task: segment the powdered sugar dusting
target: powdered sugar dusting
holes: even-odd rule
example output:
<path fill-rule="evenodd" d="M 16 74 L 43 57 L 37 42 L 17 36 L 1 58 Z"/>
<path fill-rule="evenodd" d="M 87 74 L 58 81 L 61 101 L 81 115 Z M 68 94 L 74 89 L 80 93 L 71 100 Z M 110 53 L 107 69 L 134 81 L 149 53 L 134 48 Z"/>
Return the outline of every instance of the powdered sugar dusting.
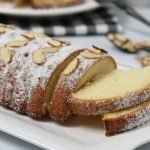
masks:
<path fill-rule="evenodd" d="M 128 116 L 125 116 L 126 123 L 124 127 L 124 128 L 121 129 L 121 131 L 124 131 L 129 130 L 133 128 L 137 127 L 144 124 L 145 123 L 150 120 L 150 103 L 142 109 L 139 110 Z"/>
<path fill-rule="evenodd" d="M 98 59 L 89 59 L 84 57 L 80 55 L 77 57 L 79 61 L 79 65 L 75 71 L 76 72 L 74 72 L 70 75 L 68 77 L 66 76 L 64 81 L 63 80 L 64 76 L 63 74 L 61 78 L 63 78 L 61 79 L 60 79 L 61 81 L 60 81 L 61 83 L 62 84 L 65 86 L 66 86 L 66 88 L 71 90 L 72 91 L 75 89 L 78 83 L 83 76 L 87 71 Z M 65 82 L 64 84 L 63 83 L 63 82 Z"/>
<path fill-rule="evenodd" d="M 22 38 L 21 33 L 24 31 L 17 29 L 7 29 L 5 33 L 0 36 L 0 47 L 2 47 L 8 42 L 12 40 L 20 39 Z M 10 64 L 5 63 L 0 60 L 0 72 L 1 70 L 0 79 L 0 88 L 1 86 L 0 93 L 0 103 L 1 103 L 3 98 L 2 96 L 3 92 L 3 88 L 4 84 L 3 82 L 4 82 L 5 75 L 8 69 L 8 67 Z M 15 55 L 16 51 L 14 48 L 12 51 L 13 56 Z"/>
<path fill-rule="evenodd" d="M 33 62 L 32 57 L 32 53 L 37 50 L 51 46 L 47 42 L 52 38 L 37 38 L 30 41 L 28 41 L 28 44 L 24 46 L 17 48 L 13 48 L 13 58 L 11 63 L 9 64 L 4 64 L 4 62 L 0 62 L 0 69 L 2 72 L 0 77 L 1 87 L 2 87 L 0 91 L 0 101 L 4 100 L 3 101 L 3 105 L 7 104 L 7 106 L 11 107 L 18 111 L 18 105 L 25 102 L 27 103 L 27 101 L 31 100 L 32 94 L 33 89 L 36 89 L 37 86 L 42 88 L 43 92 L 45 89 L 48 81 L 52 74 L 59 64 L 60 64 L 69 56 L 74 52 L 80 49 L 81 49 L 81 47 L 72 45 L 73 46 L 65 46 L 65 42 L 63 45 L 57 52 L 53 53 L 45 53 L 45 63 L 41 65 L 38 65 Z M 9 30 L 4 34 L 0 38 L 0 47 L 2 47 L 8 42 L 14 40 L 21 39 L 25 39 L 21 34 L 25 31 L 17 29 L 16 29 L 14 30 Z M 3 70 L 3 65 L 5 65 L 4 69 Z"/>
<path fill-rule="evenodd" d="M 32 42 L 33 45 L 36 45 L 36 47 L 32 46 L 31 45 L 32 49 L 30 47 L 29 54 L 28 58 L 29 57 L 23 65 L 23 67 L 19 72 L 19 76 L 17 72 L 16 82 L 16 86 L 15 89 L 13 93 L 13 99 L 15 100 L 15 104 L 11 104 L 13 105 L 10 107 L 15 107 L 19 101 L 25 102 L 26 101 L 27 102 L 32 99 L 31 98 L 33 89 L 36 89 L 36 86 L 40 87 L 44 90 L 45 90 L 47 83 L 50 77 L 58 65 L 64 61 L 68 56 L 79 49 L 79 47 L 77 46 L 67 46 L 60 48 L 60 50 L 54 53 L 50 53 L 45 55 L 46 57 L 46 62 L 42 65 L 38 65 L 32 62 L 32 52 L 39 49 L 47 47 L 49 47 L 49 45 L 47 43 L 48 40 L 51 40 L 49 39 L 44 38 L 46 39 L 41 38 L 43 39 L 37 39 Z M 17 107 L 13 109 L 18 109 Z M 18 60 L 19 62 L 22 60 Z"/>

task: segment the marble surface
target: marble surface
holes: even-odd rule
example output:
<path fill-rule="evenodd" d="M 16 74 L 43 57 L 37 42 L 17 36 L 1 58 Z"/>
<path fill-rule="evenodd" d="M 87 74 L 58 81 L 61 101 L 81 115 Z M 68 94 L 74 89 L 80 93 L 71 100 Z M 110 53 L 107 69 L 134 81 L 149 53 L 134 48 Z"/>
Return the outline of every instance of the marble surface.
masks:
<path fill-rule="evenodd" d="M 128 66 L 134 67 L 138 67 L 141 65 L 136 61 L 135 57 L 136 57 L 139 55 L 144 55 L 147 53 L 145 52 L 141 52 L 138 54 L 129 54 L 122 52 L 118 50 L 109 42 L 105 36 L 101 36 L 97 36 L 72 37 L 60 37 L 63 39 L 70 40 L 75 44 L 82 45 L 86 47 L 90 47 L 92 45 L 96 45 L 104 48 L 108 50 L 113 56 L 117 61 L 119 63 Z M 112 11 L 118 15 L 120 19 L 120 20 L 124 27 L 124 31 L 125 32 L 121 33 L 131 38 L 132 39 L 138 40 L 142 39 L 149 40 L 150 34 L 150 28 L 149 28 L 142 24 L 131 18 L 126 16 L 124 13 L 117 9 L 118 8 L 113 7 Z M 2 132 L 0 132 L 0 145 L 1 149 L 6 150 L 42 150 L 42 149 L 31 144 L 25 142 L 12 136 L 6 134 Z M 137 8 L 137 12 L 138 11 L 144 15 L 148 19 L 150 19 L 150 9 L 148 8 Z M 149 143 L 136 149 L 137 150 L 149 150 L 150 148 L 150 143 Z"/>

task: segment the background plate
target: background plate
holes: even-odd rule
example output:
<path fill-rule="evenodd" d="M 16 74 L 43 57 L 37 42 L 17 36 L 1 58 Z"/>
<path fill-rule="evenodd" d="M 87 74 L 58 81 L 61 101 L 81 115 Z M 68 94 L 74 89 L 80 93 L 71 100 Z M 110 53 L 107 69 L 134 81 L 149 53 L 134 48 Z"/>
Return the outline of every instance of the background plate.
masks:
<path fill-rule="evenodd" d="M 43 17 L 50 16 L 57 16 L 66 15 L 75 14 L 81 12 L 83 12 L 97 8 L 100 6 L 96 1 L 92 0 L 85 0 L 85 2 L 84 3 L 73 6 L 60 8 L 44 9 L 35 9 L 27 7 L 25 8 L 15 8 L 12 4 L 8 3 L 1 4 L 0 7 L 0 13 L 3 14 L 11 15 L 16 16 L 23 16 L 34 17 L 32 16 L 36 17 L 39 16 Z"/>
<path fill-rule="evenodd" d="M 26 141 L 46 149 L 55 150 L 83 150 L 83 146 L 87 150 L 96 150 L 100 149 L 105 150 L 115 150 L 119 149 L 124 150 L 130 150 L 150 140 L 150 123 L 145 124 L 145 125 L 133 130 L 120 134 L 110 137 L 106 137 L 104 134 L 104 130 L 98 117 L 89 117 L 73 116 L 64 124 L 58 124 L 50 120 L 45 120 L 37 121 L 25 116 L 20 115 L 10 110 L 0 107 L 0 130 L 4 132 Z M 120 67 L 123 68 L 125 67 Z"/>

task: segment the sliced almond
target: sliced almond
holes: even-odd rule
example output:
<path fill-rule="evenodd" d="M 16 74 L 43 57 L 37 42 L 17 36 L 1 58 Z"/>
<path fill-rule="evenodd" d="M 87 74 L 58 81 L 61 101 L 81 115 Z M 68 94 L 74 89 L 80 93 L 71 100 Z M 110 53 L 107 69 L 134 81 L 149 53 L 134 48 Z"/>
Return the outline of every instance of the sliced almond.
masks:
<path fill-rule="evenodd" d="M 114 34 L 111 33 L 107 35 L 107 38 L 110 40 L 114 40 L 115 38 Z"/>
<path fill-rule="evenodd" d="M 28 40 L 20 39 L 22 40 L 16 40 L 8 42 L 5 46 L 8 47 L 20 47 L 25 46 L 28 42 Z"/>
<path fill-rule="evenodd" d="M 7 28 L 11 29 L 15 29 L 15 25 L 9 24 L 7 24 L 3 25 Z"/>
<path fill-rule="evenodd" d="M 95 48 L 91 50 L 96 53 L 101 53 L 101 52 L 105 53 L 109 53 L 107 51 L 94 45 L 92 45 L 92 47 Z"/>
<path fill-rule="evenodd" d="M 52 46 L 53 47 L 61 47 L 62 45 L 63 44 L 59 41 L 54 39 L 52 39 L 48 41 L 48 44 Z"/>
<path fill-rule="evenodd" d="M 85 51 L 80 54 L 83 56 L 83 57 L 93 59 L 101 57 L 103 55 L 100 53 L 94 53 L 88 50 Z"/>
<path fill-rule="evenodd" d="M 119 40 L 119 41 L 123 43 L 127 41 L 128 39 L 126 37 L 116 34 L 115 33 L 115 38 Z"/>
<path fill-rule="evenodd" d="M 121 47 L 125 49 L 126 49 L 130 52 L 135 52 L 137 50 L 135 44 L 136 46 L 136 44 L 130 41 L 128 42 Z"/>
<path fill-rule="evenodd" d="M 9 28 L 10 29 L 14 29 L 15 27 L 15 25 L 7 24 L 0 24 L 0 27 L 2 27 L 6 29 Z"/>
<path fill-rule="evenodd" d="M 58 39 L 60 40 L 56 40 L 59 41 L 63 44 L 68 45 L 70 45 L 70 42 L 68 41 L 62 40 Z"/>
<path fill-rule="evenodd" d="M 5 48 L 0 48 L 0 60 L 4 61 L 6 63 L 10 63 L 12 59 L 12 52 L 10 48 L 9 48 L 3 47 Z"/>
<path fill-rule="evenodd" d="M 23 36 L 28 39 L 39 38 L 47 38 L 48 36 L 42 33 L 35 32 L 30 31 L 22 33 L 22 37 Z"/>
<path fill-rule="evenodd" d="M 100 54 L 102 52 L 100 50 L 96 49 L 92 48 L 94 49 L 90 49 L 89 51 L 97 54 Z"/>
<path fill-rule="evenodd" d="M 78 60 L 77 58 L 73 60 L 66 68 L 63 72 L 64 75 L 69 75 L 74 72 L 77 68 L 79 64 L 79 58 Z"/>
<path fill-rule="evenodd" d="M 6 33 L 4 32 L 6 31 L 5 28 L 1 27 L 0 27 L 0 34 Z"/>
<path fill-rule="evenodd" d="M 49 47 L 41 49 L 44 53 L 53 53 L 57 52 L 60 48 L 61 47 Z"/>
<path fill-rule="evenodd" d="M 123 42 L 122 44 L 122 42 L 118 40 L 114 40 L 113 43 L 119 47 L 122 47 Z"/>
<path fill-rule="evenodd" d="M 22 36 L 30 40 L 33 39 L 34 39 L 34 35 L 29 32 L 26 32 L 22 33 Z"/>
<path fill-rule="evenodd" d="M 40 50 L 38 50 L 34 52 L 33 51 L 32 56 L 33 62 L 39 65 L 40 65 L 44 63 L 45 63 L 45 58 L 44 53 Z"/>

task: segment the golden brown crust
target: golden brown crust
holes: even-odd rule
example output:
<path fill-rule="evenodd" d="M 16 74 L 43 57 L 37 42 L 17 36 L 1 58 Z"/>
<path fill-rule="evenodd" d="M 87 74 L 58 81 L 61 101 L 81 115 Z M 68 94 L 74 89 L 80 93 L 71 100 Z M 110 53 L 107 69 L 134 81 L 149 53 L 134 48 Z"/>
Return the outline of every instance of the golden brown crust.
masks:
<path fill-rule="evenodd" d="M 53 119 L 60 122 L 64 122 L 69 116 L 71 114 L 69 109 L 66 106 L 66 102 L 68 99 L 71 93 L 77 89 L 77 86 L 80 81 L 87 72 L 91 68 L 98 62 L 102 59 L 107 57 L 108 58 L 112 60 L 112 63 L 114 63 L 114 69 L 116 68 L 116 64 L 112 58 L 108 55 L 107 54 L 103 54 L 101 57 L 93 59 L 89 59 L 82 56 L 83 51 L 81 54 L 77 57 L 80 63 L 79 64 L 75 71 L 71 74 L 67 75 L 63 74 L 61 75 L 56 87 L 53 93 L 52 101 L 51 101 L 49 109 L 49 113 L 52 119 Z"/>
<path fill-rule="evenodd" d="M 140 90 L 136 91 L 133 93 L 129 93 L 123 97 L 116 97 L 112 99 L 96 100 L 81 100 L 75 99 L 72 97 L 70 97 L 67 101 L 67 105 L 70 110 L 73 114 L 90 115 L 99 115 L 108 112 L 120 110 L 122 109 L 131 107 L 141 103 L 149 99 L 150 97 L 150 85 L 148 85 L 148 86 Z"/>
<path fill-rule="evenodd" d="M 43 88 L 37 85 L 34 89 L 33 89 L 31 98 L 27 103 L 26 109 L 26 113 L 30 116 L 34 118 L 42 118 L 46 113 L 46 107 L 44 105 L 45 89 L 44 91 Z"/>
<path fill-rule="evenodd" d="M 131 112 L 128 113 L 128 114 L 120 116 L 115 118 L 111 118 L 107 119 L 108 118 L 103 118 L 103 122 L 105 127 L 106 132 L 105 133 L 106 136 L 110 136 L 123 132 L 130 130 L 144 124 L 145 123 L 150 120 L 150 102 L 148 102 L 146 106 L 135 111 Z"/>

